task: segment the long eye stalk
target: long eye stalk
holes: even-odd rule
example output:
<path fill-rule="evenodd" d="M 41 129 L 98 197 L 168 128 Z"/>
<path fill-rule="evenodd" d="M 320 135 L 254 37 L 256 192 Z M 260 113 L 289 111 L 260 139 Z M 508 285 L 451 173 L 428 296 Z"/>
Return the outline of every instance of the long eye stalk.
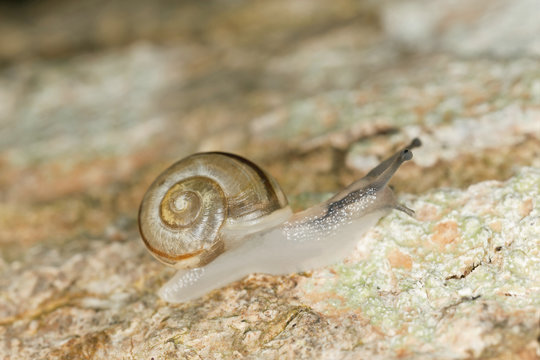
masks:
<path fill-rule="evenodd" d="M 402 163 L 411 159 L 413 155 L 410 150 L 417 147 L 421 146 L 421 141 L 417 137 L 411 141 L 411 143 L 402 149 L 398 151 L 387 159 L 382 162 L 377 166 L 370 171 L 363 179 L 368 179 L 374 184 L 379 186 L 383 186 L 386 184 L 401 165 Z"/>

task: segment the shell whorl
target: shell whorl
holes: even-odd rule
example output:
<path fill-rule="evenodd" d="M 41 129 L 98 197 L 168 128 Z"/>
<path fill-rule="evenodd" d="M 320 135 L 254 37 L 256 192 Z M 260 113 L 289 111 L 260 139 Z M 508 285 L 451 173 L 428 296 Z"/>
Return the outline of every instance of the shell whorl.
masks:
<path fill-rule="evenodd" d="M 253 163 L 239 156 L 226 153 L 198 153 L 190 156 L 174 164 L 157 177 L 144 196 L 139 212 L 139 229 L 145 245 L 156 258 L 165 264 L 180 268 L 187 268 L 203 266 L 235 243 L 244 234 L 260 230 L 282 221 L 290 215 L 286 197 L 274 179 Z"/>

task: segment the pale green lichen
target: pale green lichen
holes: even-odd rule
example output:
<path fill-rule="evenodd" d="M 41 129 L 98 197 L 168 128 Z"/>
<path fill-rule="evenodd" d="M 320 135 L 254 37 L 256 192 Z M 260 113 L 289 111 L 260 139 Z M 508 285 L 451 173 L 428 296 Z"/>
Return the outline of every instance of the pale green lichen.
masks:
<path fill-rule="evenodd" d="M 477 299 L 493 301 L 509 313 L 522 310 L 536 312 L 540 304 L 540 187 L 540 169 L 526 167 L 505 183 L 489 182 L 477 184 L 462 192 L 441 190 L 421 196 L 409 205 L 420 214 L 417 220 L 395 211 L 381 220 L 378 226 L 360 241 L 357 251 L 365 256 L 357 261 L 337 264 L 333 268 L 338 275 L 325 283 L 324 291 L 345 300 L 340 302 L 330 298 L 327 302 L 329 306 L 357 309 L 385 334 L 394 336 L 397 329 L 407 329 L 390 340 L 390 347 L 397 348 L 411 341 L 430 342 L 436 337 L 440 319 L 447 309 L 460 307 L 453 316 L 464 317 Z M 410 259 L 410 266 L 392 265 L 389 254 L 397 251 L 402 259 Z M 426 215 L 422 209 L 429 205 L 432 211 Z"/>

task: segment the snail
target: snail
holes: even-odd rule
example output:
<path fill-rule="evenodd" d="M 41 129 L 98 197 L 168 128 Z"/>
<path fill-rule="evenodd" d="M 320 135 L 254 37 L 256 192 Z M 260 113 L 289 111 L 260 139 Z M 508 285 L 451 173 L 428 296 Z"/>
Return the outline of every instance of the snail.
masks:
<path fill-rule="evenodd" d="M 180 269 L 160 290 L 159 295 L 164 301 L 176 303 L 187 301 L 201 296 L 210 291 L 242 278 L 251 273 L 264 273 L 278 275 L 296 272 L 303 272 L 332 264 L 346 257 L 354 248 L 359 237 L 393 208 L 414 216 L 414 211 L 398 203 L 387 183 L 402 163 L 412 158 L 412 149 L 421 145 L 420 139 L 414 139 L 410 144 L 379 164 L 364 177 L 356 181 L 326 201 L 293 215 L 286 197 L 275 179 L 251 161 L 237 155 L 221 152 L 197 153 L 175 163 L 158 176 L 144 195 L 139 211 L 139 228 L 144 244 L 153 256 L 165 264 Z"/>

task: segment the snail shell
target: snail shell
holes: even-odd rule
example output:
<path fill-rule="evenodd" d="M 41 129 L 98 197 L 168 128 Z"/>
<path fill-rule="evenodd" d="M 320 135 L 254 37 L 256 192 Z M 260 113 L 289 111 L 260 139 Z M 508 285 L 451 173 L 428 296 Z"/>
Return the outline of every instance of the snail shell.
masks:
<path fill-rule="evenodd" d="M 204 266 L 224 251 L 237 245 L 238 241 L 249 234 L 284 222 L 291 214 L 286 197 L 277 182 L 269 175 L 252 162 L 237 155 L 217 152 L 195 154 L 177 162 L 166 170 L 155 180 L 146 193 L 142 201 L 139 212 L 139 228 L 144 243 L 152 255 L 165 264 L 178 268 L 190 268 Z"/>
<path fill-rule="evenodd" d="M 180 269 L 160 290 L 160 296 L 168 302 L 180 302 L 195 298 L 209 291 L 254 272 L 278 274 L 309 270 L 339 261 L 350 253 L 361 235 L 393 208 L 413 216 L 412 210 L 398 203 L 387 183 L 403 162 L 412 159 L 411 149 L 421 145 L 420 140 L 414 139 L 410 144 L 379 164 L 364 177 L 354 182 L 327 201 L 295 214 L 289 208 L 286 197 L 275 180 L 252 162 L 236 155 L 216 152 L 194 154 L 174 164 L 159 176 L 150 187 L 144 197 L 139 212 L 139 227 L 143 241 L 153 256 L 162 262 Z"/>

